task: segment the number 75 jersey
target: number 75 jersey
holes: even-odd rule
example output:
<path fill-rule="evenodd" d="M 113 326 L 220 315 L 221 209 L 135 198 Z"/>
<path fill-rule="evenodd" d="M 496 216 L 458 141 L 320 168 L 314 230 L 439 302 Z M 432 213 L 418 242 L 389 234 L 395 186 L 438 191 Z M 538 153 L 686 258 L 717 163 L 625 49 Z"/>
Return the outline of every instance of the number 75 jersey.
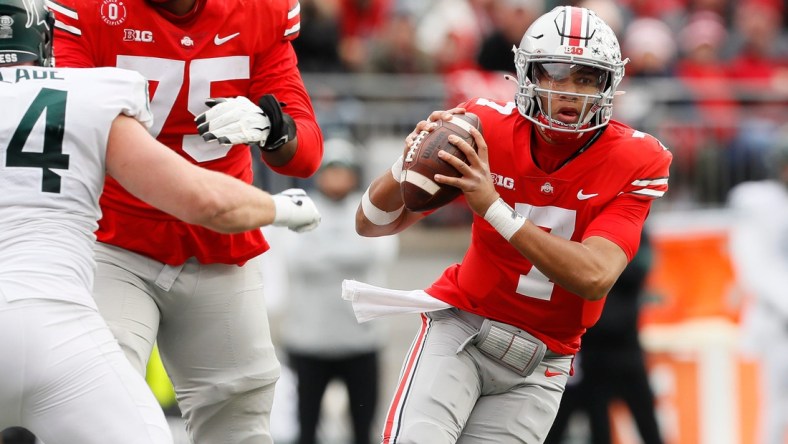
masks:
<path fill-rule="evenodd" d="M 54 51 L 56 66 L 80 67 L 111 66 L 139 71 L 149 82 L 154 122 L 149 132 L 162 143 L 195 165 L 235 177 L 248 183 L 252 182 L 252 152 L 247 145 L 226 146 L 205 140 L 198 134 L 194 118 L 208 109 L 205 100 L 211 97 L 246 97 L 255 102 L 266 93 L 287 104 L 284 109 L 296 122 L 298 146 L 294 157 L 282 166 L 268 166 L 278 174 L 307 178 L 318 168 L 322 155 L 322 138 L 309 97 L 298 70 L 296 56 L 290 41 L 298 35 L 300 22 L 298 0 L 197 0 L 194 9 L 182 17 L 174 16 L 144 0 L 49 0 L 48 4 L 56 15 Z M 104 214 L 97 232 L 98 240 L 175 266 L 193 257 L 201 263 L 241 264 L 267 250 L 268 246 L 259 229 L 233 234 L 222 234 L 200 226 L 185 223 L 136 199 L 109 176 L 100 203 Z"/>
<path fill-rule="evenodd" d="M 540 169 L 531 151 L 536 129 L 534 125 L 520 115 L 514 104 L 478 99 L 459 105 L 479 116 L 489 154 L 489 164 L 496 190 L 509 205 L 536 225 L 555 236 L 578 243 L 593 235 L 603 237 L 618 245 L 631 261 L 638 249 L 641 229 L 654 199 L 661 197 L 667 190 L 671 153 L 655 138 L 612 120 L 594 142 L 550 174 Z M 556 284 L 535 267 L 481 217 L 474 215 L 470 247 L 461 264 L 451 267 L 426 291 L 433 296 L 459 308 L 522 328 L 545 342 L 551 350 L 565 355 L 579 350 L 581 335 L 598 320 L 605 300 L 588 301 Z"/>
<path fill-rule="evenodd" d="M 6 298 L 41 297 L 67 300 L 92 306 L 93 302 L 86 290 L 92 288 L 94 231 L 101 213 L 98 202 L 105 178 L 106 145 L 112 123 L 119 114 L 132 116 L 148 127 L 152 118 L 148 105 L 146 80 L 138 73 L 115 68 L 65 69 L 30 67 L 0 68 L 0 103 L 4 104 L 0 123 L 0 249 L 0 290 Z"/>

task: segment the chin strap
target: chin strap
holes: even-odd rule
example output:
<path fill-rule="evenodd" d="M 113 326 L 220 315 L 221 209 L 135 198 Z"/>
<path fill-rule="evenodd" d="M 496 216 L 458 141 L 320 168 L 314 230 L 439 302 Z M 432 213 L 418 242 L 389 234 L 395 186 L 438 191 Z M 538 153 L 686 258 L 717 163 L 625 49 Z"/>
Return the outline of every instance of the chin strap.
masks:
<path fill-rule="evenodd" d="M 562 143 L 570 142 L 580 138 L 586 133 L 577 131 L 570 130 L 569 126 L 559 121 L 550 118 L 541 111 L 539 111 L 537 115 L 537 120 L 545 126 L 539 128 L 545 136 L 555 142 Z M 550 127 L 559 127 L 566 128 L 568 131 L 561 131 L 549 128 Z M 587 128 L 591 125 L 587 123 L 579 129 Z"/>

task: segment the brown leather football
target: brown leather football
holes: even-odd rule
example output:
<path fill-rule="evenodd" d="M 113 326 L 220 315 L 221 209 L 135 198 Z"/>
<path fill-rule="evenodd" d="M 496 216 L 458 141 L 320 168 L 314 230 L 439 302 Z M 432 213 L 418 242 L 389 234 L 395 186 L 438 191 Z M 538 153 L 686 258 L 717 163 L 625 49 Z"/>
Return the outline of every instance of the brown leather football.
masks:
<path fill-rule="evenodd" d="M 448 185 L 440 184 L 434 181 L 434 174 L 440 174 L 447 176 L 460 177 L 460 173 L 450 164 L 439 158 L 438 151 L 444 150 L 467 162 L 465 154 L 458 148 L 448 141 L 448 136 L 454 134 L 468 142 L 473 148 L 477 149 L 473 138 L 470 133 L 470 128 L 474 127 L 481 131 L 481 124 L 478 116 L 472 113 L 455 114 L 450 121 L 437 120 L 438 127 L 429 132 L 425 131 L 419 134 L 413 144 L 406 152 L 403 159 L 403 171 L 400 184 L 403 201 L 406 208 L 412 211 L 421 212 L 438 208 L 453 200 L 461 193 L 461 189 Z"/>

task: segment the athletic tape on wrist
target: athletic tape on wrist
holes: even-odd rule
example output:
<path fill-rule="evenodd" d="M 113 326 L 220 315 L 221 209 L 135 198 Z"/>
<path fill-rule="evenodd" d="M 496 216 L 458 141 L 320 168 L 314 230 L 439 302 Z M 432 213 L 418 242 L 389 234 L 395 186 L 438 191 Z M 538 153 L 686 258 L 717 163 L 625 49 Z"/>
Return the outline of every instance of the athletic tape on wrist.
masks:
<path fill-rule="evenodd" d="M 525 222 L 526 218 L 518 213 L 514 210 L 500 198 L 489 207 L 483 218 L 488 222 L 508 241 L 522 226 Z"/>
<path fill-rule="evenodd" d="M 391 171 L 392 175 L 395 181 L 399 183 L 401 182 L 401 178 L 404 158 L 402 154 L 392 166 Z"/>
<path fill-rule="evenodd" d="M 402 213 L 404 209 L 404 205 L 397 209 L 391 212 L 387 212 L 376 207 L 371 201 L 369 195 L 369 190 L 368 188 L 362 197 L 361 205 L 363 213 L 368 220 L 374 224 L 380 226 L 387 225 L 395 221 Z"/>

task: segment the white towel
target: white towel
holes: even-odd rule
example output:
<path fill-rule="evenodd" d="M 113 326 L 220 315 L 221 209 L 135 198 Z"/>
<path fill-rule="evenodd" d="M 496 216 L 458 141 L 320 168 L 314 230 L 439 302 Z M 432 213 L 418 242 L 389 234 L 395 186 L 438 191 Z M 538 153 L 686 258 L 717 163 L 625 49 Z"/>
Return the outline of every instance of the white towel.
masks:
<path fill-rule="evenodd" d="M 408 291 L 388 289 L 352 280 L 344 280 L 342 284 L 342 299 L 351 301 L 357 321 L 361 323 L 377 318 L 397 314 L 421 313 L 451 308 L 452 306 L 438 299 L 434 298 L 422 290 L 412 290 Z"/>

